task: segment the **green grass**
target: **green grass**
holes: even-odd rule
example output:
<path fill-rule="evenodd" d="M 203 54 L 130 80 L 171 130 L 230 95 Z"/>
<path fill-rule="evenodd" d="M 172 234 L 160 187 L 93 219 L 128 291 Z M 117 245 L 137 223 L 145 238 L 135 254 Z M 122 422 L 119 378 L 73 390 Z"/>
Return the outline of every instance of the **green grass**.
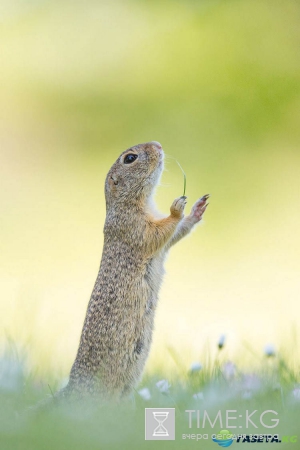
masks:
<path fill-rule="evenodd" d="M 51 401 L 51 392 L 59 388 L 60 381 L 52 373 L 42 380 L 35 374 L 34 368 L 28 369 L 24 353 L 17 350 L 11 342 L 2 356 L 0 378 L 0 448 L 5 450 L 82 449 L 117 449 L 164 448 L 168 447 L 176 449 L 199 445 L 203 448 L 217 448 L 211 439 L 211 435 L 220 431 L 219 421 L 213 428 L 207 422 L 205 427 L 198 429 L 194 420 L 190 430 L 187 410 L 200 410 L 201 421 L 206 410 L 212 422 L 220 409 L 223 421 L 222 428 L 226 428 L 226 410 L 233 410 L 229 415 L 239 417 L 230 424 L 237 425 L 237 429 L 230 429 L 231 433 L 256 434 L 279 434 L 281 438 L 296 435 L 299 429 L 298 420 L 300 412 L 300 392 L 297 388 L 300 376 L 298 368 L 289 363 L 287 358 L 279 354 L 272 356 L 261 355 L 261 361 L 257 370 L 241 369 L 238 362 L 226 361 L 226 349 L 221 349 L 214 361 L 206 362 L 199 371 L 184 370 L 175 351 L 173 355 L 178 371 L 168 374 L 168 387 L 164 393 L 155 385 L 159 380 L 166 379 L 166 374 L 159 370 L 154 373 L 145 373 L 144 377 L 134 394 L 134 398 L 119 405 L 83 404 L 57 406 L 46 410 L 42 409 L 32 412 L 28 407 L 35 405 L 41 400 L 48 397 Z M 144 440 L 144 416 L 146 408 L 176 408 L 176 441 L 152 443 Z M 271 418 L 279 418 L 279 425 L 275 428 L 266 428 L 260 424 L 260 415 L 267 410 L 277 411 L 278 415 L 266 414 L 264 423 L 271 426 Z M 208 434 L 208 439 L 200 442 L 195 439 L 182 439 L 182 434 Z M 250 413 L 257 410 L 251 418 L 258 428 L 251 427 L 247 429 L 245 419 L 246 409 Z M 152 397 L 145 401 L 138 392 L 143 388 L 147 388 Z M 198 393 L 198 398 L 193 397 Z M 290 444 L 284 444 L 289 448 Z"/>

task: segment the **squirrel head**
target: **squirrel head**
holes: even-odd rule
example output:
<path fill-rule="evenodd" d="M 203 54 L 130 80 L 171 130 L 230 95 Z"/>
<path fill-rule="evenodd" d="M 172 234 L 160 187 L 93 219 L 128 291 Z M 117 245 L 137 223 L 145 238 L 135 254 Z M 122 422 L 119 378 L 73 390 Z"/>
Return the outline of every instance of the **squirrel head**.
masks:
<path fill-rule="evenodd" d="M 161 144 L 155 141 L 136 145 L 128 149 L 122 153 L 110 169 L 106 178 L 105 187 L 105 193 L 107 209 L 120 202 L 127 204 L 133 203 L 138 204 L 143 204 L 151 195 L 158 182 L 163 170 L 164 153 Z"/>

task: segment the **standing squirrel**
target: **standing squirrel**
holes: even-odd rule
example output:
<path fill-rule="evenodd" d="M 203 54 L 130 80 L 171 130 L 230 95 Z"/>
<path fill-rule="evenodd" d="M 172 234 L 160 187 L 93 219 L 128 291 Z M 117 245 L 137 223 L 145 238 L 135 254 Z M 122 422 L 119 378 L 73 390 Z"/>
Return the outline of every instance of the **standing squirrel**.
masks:
<path fill-rule="evenodd" d="M 76 359 L 72 367 L 68 384 L 61 392 L 63 397 L 74 395 L 81 397 L 91 396 L 118 400 L 128 395 L 140 379 L 150 348 L 159 289 L 161 285 L 164 272 L 163 264 L 169 248 L 189 233 L 196 223 L 200 221 L 207 206 L 208 195 L 204 196 L 195 203 L 190 214 L 184 218 L 183 214 L 186 203 L 186 197 L 182 196 L 173 201 L 169 217 L 162 217 L 155 209 L 152 197 L 161 176 L 164 165 L 164 153 L 160 143 L 155 141 L 131 147 L 120 155 L 109 171 L 105 181 L 106 217 L 104 228 L 104 247 L 99 271 L 88 306 Z"/>

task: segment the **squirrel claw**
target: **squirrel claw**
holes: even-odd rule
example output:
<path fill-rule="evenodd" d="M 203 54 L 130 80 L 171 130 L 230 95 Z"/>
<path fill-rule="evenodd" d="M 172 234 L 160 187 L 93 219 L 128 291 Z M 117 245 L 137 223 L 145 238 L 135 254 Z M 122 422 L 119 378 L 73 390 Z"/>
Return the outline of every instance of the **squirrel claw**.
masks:
<path fill-rule="evenodd" d="M 202 197 L 193 205 L 192 210 L 190 216 L 195 222 L 196 223 L 200 221 L 209 203 L 206 203 L 210 195 L 208 194 L 207 194 Z"/>
<path fill-rule="evenodd" d="M 183 216 L 184 209 L 187 202 L 186 200 L 187 198 L 186 196 L 182 196 L 174 200 L 173 204 L 172 204 L 170 209 L 171 213 L 171 215 L 177 218 L 182 218 Z"/>

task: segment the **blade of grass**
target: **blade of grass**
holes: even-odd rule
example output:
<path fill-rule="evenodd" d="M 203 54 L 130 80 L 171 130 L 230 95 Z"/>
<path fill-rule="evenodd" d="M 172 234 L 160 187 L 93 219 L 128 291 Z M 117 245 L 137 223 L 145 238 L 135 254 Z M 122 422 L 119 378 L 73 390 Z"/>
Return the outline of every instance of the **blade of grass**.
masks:
<path fill-rule="evenodd" d="M 183 174 L 184 178 L 184 187 L 183 196 L 185 196 L 186 190 L 186 175 L 182 167 L 178 161 L 176 160 L 175 160 L 178 165 L 180 168 Z"/>

